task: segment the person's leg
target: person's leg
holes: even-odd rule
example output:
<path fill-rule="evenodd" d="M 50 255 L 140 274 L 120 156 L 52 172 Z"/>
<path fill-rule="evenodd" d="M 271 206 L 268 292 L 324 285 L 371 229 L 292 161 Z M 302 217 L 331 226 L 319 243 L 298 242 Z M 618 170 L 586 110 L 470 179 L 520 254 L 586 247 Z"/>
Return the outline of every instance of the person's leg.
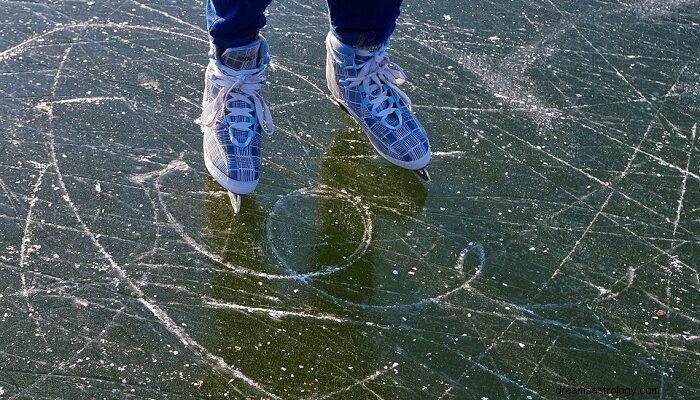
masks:
<path fill-rule="evenodd" d="M 388 39 L 394 31 L 399 14 L 402 0 L 327 0 L 332 33 L 343 43 L 352 46 L 359 47 L 372 46 L 382 43 Z"/>
<path fill-rule="evenodd" d="M 251 43 L 257 38 L 259 30 L 265 25 L 266 21 L 264 14 L 266 7 L 270 4 L 271 0 L 207 0 L 206 7 L 206 13 L 207 25 L 211 42 L 221 51 L 230 48 L 243 46 Z"/>

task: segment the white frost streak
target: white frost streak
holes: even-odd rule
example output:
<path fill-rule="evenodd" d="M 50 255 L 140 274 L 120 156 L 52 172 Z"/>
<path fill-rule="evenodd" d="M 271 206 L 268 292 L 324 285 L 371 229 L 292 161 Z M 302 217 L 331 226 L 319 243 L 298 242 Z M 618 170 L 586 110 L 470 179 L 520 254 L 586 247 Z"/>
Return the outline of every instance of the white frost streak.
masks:
<path fill-rule="evenodd" d="M 205 304 L 211 307 L 221 309 L 228 309 L 251 313 L 265 314 L 274 319 L 280 319 L 286 317 L 297 317 L 330 321 L 340 323 L 345 323 L 349 321 L 347 319 L 339 318 L 332 315 L 322 314 L 311 314 L 299 311 L 289 311 L 258 307 L 253 307 L 245 306 L 233 303 L 224 303 L 213 299 L 207 298 Z"/>

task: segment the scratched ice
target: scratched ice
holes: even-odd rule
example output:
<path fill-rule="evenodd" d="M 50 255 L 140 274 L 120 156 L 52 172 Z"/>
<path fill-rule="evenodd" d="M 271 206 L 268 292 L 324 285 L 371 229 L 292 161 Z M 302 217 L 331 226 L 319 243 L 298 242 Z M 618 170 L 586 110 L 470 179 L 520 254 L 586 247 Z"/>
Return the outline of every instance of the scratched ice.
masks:
<path fill-rule="evenodd" d="M 201 1 L 0 1 L 0 109 L 2 134 L 0 184 L 0 398 L 212 398 L 555 399 L 557 385 L 660 387 L 658 398 L 687 399 L 700 397 L 700 148 L 700 2 L 696 0 L 406 1 L 393 47 L 393 58 L 410 72 L 408 90 L 432 139 L 434 181 L 425 186 L 410 174 L 377 158 L 356 125 L 327 99 L 323 70 L 327 21 L 323 2 L 277 1 L 271 6 L 267 33 L 274 57 L 266 96 L 279 130 L 267 141 L 265 170 L 257 194 L 244 200 L 244 213 L 234 217 L 224 191 L 205 173 L 197 124 L 207 46 Z"/>

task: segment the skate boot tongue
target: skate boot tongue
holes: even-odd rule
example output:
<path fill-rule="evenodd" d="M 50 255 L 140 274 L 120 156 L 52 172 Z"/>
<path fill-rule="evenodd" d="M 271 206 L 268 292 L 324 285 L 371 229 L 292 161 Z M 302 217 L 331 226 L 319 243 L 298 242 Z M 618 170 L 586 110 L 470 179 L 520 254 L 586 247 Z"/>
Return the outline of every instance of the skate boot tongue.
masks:
<path fill-rule="evenodd" d="M 374 57 L 374 54 L 382 48 L 387 43 L 381 43 L 373 46 L 358 47 L 354 47 L 355 53 L 355 63 L 357 64 L 365 62 Z M 371 84 L 370 88 L 371 88 L 370 96 L 375 97 L 382 94 L 384 88 L 376 84 Z M 398 125 L 399 121 L 397 114 L 393 113 L 386 116 L 386 123 L 393 126 Z M 380 112 L 393 105 L 386 101 L 384 101 L 376 107 L 375 111 Z"/>
<path fill-rule="evenodd" d="M 261 46 L 261 40 L 257 38 L 257 40 L 248 45 L 240 47 L 227 49 L 221 54 L 220 59 L 223 64 L 235 70 L 244 70 L 257 69 L 260 65 L 262 61 L 260 54 Z"/>
<path fill-rule="evenodd" d="M 265 39 L 261 37 L 248 45 L 240 47 L 227 49 L 217 57 L 219 62 L 210 64 L 208 68 L 216 92 L 212 92 L 212 99 L 203 110 L 201 118 L 202 125 L 213 127 L 219 120 L 227 128 L 232 144 L 241 149 L 246 149 L 261 132 L 270 135 L 274 132 L 274 127 L 269 109 L 260 95 L 260 90 L 266 82 L 264 72 L 269 62 L 268 47 Z"/>
<path fill-rule="evenodd" d="M 355 60 L 357 63 L 364 62 L 368 60 L 373 57 L 373 54 L 374 53 L 380 49 L 383 45 L 383 43 L 382 43 L 375 45 L 371 46 L 359 47 L 353 47 L 354 50 L 356 50 L 355 56 Z M 361 53 L 369 52 L 372 53 L 371 55 L 362 55 L 358 54 L 357 50 L 360 50 L 360 54 Z"/>

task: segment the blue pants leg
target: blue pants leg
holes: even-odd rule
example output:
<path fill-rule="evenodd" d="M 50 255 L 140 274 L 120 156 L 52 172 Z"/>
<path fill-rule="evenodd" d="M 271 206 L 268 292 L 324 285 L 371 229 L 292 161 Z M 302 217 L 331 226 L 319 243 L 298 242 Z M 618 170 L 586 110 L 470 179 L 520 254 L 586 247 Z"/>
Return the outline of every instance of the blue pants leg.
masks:
<path fill-rule="evenodd" d="M 396 26 L 396 21 L 399 15 L 402 0 L 327 0 L 332 32 L 343 44 L 354 46 L 372 46 L 382 43 L 390 37 Z"/>
<path fill-rule="evenodd" d="M 258 32 L 267 22 L 263 12 L 272 0 L 207 0 L 206 5 L 206 13 L 207 25 L 211 42 L 223 51 L 224 49 L 243 46 L 252 42 L 257 38 Z"/>
<path fill-rule="evenodd" d="M 393 33 L 400 10 L 402 0 L 327 0 L 332 31 L 341 42 L 354 46 L 371 46 L 384 42 Z M 272 0 L 207 0 L 206 5 L 207 24 L 211 42 L 220 49 L 243 46 L 255 40 L 259 30 L 267 23 L 263 12 Z"/>

